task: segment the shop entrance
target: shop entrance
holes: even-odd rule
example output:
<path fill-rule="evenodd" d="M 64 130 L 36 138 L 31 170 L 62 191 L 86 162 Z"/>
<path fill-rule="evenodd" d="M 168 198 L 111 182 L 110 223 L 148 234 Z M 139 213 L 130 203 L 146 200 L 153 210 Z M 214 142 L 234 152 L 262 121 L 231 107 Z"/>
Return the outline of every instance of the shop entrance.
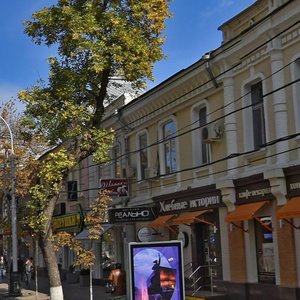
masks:
<path fill-rule="evenodd" d="M 216 224 L 216 226 L 206 224 L 200 222 L 195 224 L 195 237 L 197 252 L 197 266 L 201 266 L 199 273 L 199 276 L 201 276 L 200 284 L 203 289 L 211 289 L 211 281 L 223 278 L 222 277 L 221 247 L 220 242 L 220 234 L 218 228 L 218 218 L 216 213 L 210 213 L 205 215 L 205 221 L 207 221 Z"/>
<path fill-rule="evenodd" d="M 274 258 L 273 241 L 272 224 L 270 215 L 258 218 L 255 222 L 255 227 L 256 249 L 257 262 L 258 276 L 258 281 L 262 283 L 275 283 L 275 269 Z"/>

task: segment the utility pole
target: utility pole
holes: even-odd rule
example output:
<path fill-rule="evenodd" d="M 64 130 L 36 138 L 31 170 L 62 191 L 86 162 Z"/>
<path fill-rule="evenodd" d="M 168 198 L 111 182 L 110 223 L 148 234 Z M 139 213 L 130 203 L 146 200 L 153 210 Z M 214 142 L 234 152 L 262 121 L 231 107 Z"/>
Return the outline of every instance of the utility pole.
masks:
<path fill-rule="evenodd" d="M 20 280 L 20 276 L 18 272 L 17 258 L 17 245 L 18 241 L 17 236 L 17 215 L 16 211 L 15 182 L 15 161 L 14 144 L 12 132 L 10 127 L 3 117 L 1 115 L 0 118 L 6 126 L 8 130 L 10 135 L 11 153 L 11 218 L 12 236 L 11 234 L 12 240 L 12 256 L 13 266 L 11 274 L 10 272 L 9 289 L 9 296 L 21 296 Z"/>

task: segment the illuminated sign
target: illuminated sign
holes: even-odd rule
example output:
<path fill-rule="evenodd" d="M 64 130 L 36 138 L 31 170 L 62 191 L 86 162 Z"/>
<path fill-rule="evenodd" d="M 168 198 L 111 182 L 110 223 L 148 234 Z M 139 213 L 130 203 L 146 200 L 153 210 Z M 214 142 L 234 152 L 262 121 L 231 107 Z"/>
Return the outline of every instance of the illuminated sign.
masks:
<path fill-rule="evenodd" d="M 52 225 L 53 231 L 62 231 L 75 232 L 79 232 L 82 230 L 83 224 L 83 216 L 79 211 L 78 213 L 65 215 L 64 216 L 54 217 L 52 221 Z"/>
<path fill-rule="evenodd" d="M 153 299 L 185 300 L 182 252 L 182 241 L 166 241 L 164 242 L 134 243 L 129 243 L 130 273 L 130 289 L 131 295 L 130 299 L 134 300 Z"/>

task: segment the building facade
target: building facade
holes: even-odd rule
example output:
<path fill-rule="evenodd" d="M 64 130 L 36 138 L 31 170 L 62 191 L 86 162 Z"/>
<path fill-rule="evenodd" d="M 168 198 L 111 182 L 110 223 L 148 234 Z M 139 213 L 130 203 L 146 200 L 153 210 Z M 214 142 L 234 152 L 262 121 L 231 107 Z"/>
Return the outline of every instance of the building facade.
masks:
<path fill-rule="evenodd" d="M 259 299 L 269 294 L 271 299 L 299 299 L 300 275 L 300 236 L 299 232 L 300 218 L 299 200 L 300 184 L 298 168 L 300 160 L 299 142 L 300 126 L 300 83 L 300 1 L 258 0 L 251 6 L 219 27 L 223 34 L 221 47 L 203 55 L 198 61 L 117 110 L 104 121 L 105 126 L 114 128 L 116 132 L 116 142 L 112 152 L 112 161 L 100 167 L 100 178 L 126 178 L 129 184 L 128 196 L 112 202 L 111 209 L 113 228 L 117 236 L 118 259 L 128 268 L 127 244 L 132 241 L 154 241 L 176 239 L 184 239 L 184 260 L 186 267 L 210 266 L 204 273 L 204 277 L 212 275 L 219 291 L 228 295 L 229 299 Z M 122 211 L 128 213 L 143 209 L 153 209 L 153 219 L 139 218 L 116 220 L 114 213 Z"/>

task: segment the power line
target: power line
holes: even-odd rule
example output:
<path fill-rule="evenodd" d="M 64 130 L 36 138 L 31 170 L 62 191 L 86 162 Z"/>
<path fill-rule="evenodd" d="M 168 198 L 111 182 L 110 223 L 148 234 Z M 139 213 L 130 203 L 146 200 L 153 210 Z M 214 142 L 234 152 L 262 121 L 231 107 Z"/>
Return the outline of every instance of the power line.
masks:
<path fill-rule="evenodd" d="M 240 157 L 240 156 L 252 154 L 261 150 L 259 149 L 236 153 L 234 153 L 207 164 L 183 169 L 172 173 L 173 174 L 162 175 L 158 177 L 152 178 L 152 180 L 157 180 L 160 178 L 170 175 L 176 175 L 176 174 L 190 171 L 199 169 L 201 167 L 208 167 L 236 157 Z M 263 145 L 266 148 L 274 145 L 278 143 L 293 139 L 300 136 L 300 132 L 298 132 L 293 134 L 273 140 Z M 252 160 L 252 163 L 259 162 L 259 161 L 278 156 L 300 149 L 300 146 L 293 148 L 289 149 L 276 153 L 267 155 L 262 158 L 257 158 Z M 155 188 L 159 188 L 163 186 L 173 185 L 198 178 L 206 177 L 208 175 L 199 175 L 195 176 L 182 180 L 177 180 L 170 183 L 163 184 L 154 186 Z M 210 175 L 215 175 L 228 172 L 229 171 L 237 170 L 246 167 L 247 165 L 243 164 L 232 168 L 228 168 L 210 173 Z M 100 188 L 93 188 L 77 191 L 80 192 L 85 192 L 95 190 L 100 190 Z M 136 191 L 152 190 L 152 187 L 144 187 L 146 188 L 137 189 Z M 130 183 L 134 184 L 146 181 L 148 180 L 138 180 Z M 248 167 L 250 164 L 248 162 Z M 149 180 L 151 181 L 151 177 Z"/>

